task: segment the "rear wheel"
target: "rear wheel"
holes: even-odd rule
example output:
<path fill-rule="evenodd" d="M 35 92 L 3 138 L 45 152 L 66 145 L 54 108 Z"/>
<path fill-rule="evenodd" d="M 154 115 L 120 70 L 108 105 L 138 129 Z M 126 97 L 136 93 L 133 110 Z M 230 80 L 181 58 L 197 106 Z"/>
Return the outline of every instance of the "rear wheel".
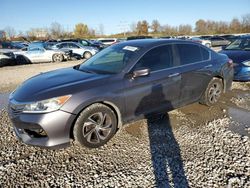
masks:
<path fill-rule="evenodd" d="M 53 62 L 62 62 L 63 60 L 63 55 L 61 54 L 54 54 L 52 58 Z"/>
<path fill-rule="evenodd" d="M 97 103 L 99 104 L 94 104 L 90 106 L 83 110 L 77 119 L 73 129 L 73 134 L 75 139 L 80 145 L 85 146 L 91 148 L 96 148 L 104 145 L 113 137 L 116 132 L 117 128 L 117 119 L 115 113 L 110 108 L 105 105 L 101 104 Z"/>
<path fill-rule="evenodd" d="M 207 105 L 207 106 L 211 106 L 217 102 L 218 102 L 218 101 L 220 97 L 223 92 L 223 87 L 222 80 L 218 78 L 213 78 L 208 85 L 206 90 L 201 100 L 201 103 Z"/>
<path fill-rule="evenodd" d="M 89 52 L 85 52 L 83 56 L 84 56 L 85 59 L 90 59 L 88 58 L 92 57 L 92 54 Z"/>

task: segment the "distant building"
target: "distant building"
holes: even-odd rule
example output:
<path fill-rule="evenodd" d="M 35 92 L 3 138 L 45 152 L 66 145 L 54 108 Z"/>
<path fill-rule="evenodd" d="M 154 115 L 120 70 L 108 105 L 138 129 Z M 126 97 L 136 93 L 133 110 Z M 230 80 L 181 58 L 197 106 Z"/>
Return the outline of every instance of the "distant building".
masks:
<path fill-rule="evenodd" d="M 47 30 L 42 28 L 34 28 L 30 30 L 28 34 L 31 36 L 33 36 L 39 38 L 44 38 L 49 36 L 47 35 L 49 35 Z"/>
<path fill-rule="evenodd" d="M 6 38 L 6 34 L 5 31 L 1 30 L 0 31 L 0 39 Z"/>

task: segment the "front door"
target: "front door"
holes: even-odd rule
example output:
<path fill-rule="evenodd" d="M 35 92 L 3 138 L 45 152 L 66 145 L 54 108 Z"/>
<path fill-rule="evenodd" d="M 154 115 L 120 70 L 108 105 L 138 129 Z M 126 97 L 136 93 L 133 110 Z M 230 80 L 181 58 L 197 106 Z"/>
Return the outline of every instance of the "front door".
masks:
<path fill-rule="evenodd" d="M 150 75 L 133 78 L 128 76 L 125 81 L 125 95 L 126 111 L 128 119 L 127 121 L 148 115 L 154 113 L 170 110 L 177 106 L 180 93 L 180 88 L 181 76 L 179 73 L 179 68 L 175 68 L 174 65 L 172 49 L 172 45 L 164 45 L 150 50 L 141 58 L 133 68 L 130 73 L 130 75 L 136 70 L 150 69 Z"/>

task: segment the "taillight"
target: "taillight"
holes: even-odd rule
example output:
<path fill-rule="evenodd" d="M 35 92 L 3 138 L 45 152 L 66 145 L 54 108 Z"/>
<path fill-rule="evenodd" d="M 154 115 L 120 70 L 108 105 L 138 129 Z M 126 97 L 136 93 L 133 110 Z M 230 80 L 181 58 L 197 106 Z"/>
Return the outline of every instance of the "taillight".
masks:
<path fill-rule="evenodd" d="M 233 60 L 229 59 L 227 63 L 228 65 L 228 67 L 233 68 L 234 65 Z"/>

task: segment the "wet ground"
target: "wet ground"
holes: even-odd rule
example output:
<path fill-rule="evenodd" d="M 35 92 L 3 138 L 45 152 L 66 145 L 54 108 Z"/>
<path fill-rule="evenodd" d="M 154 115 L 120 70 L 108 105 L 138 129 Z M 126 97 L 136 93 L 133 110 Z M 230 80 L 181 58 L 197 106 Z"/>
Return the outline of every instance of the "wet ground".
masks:
<path fill-rule="evenodd" d="M 195 128 L 200 125 L 205 124 L 217 119 L 228 117 L 232 120 L 232 122 L 229 128 L 232 131 L 242 136 L 246 136 L 250 137 L 250 90 L 234 89 L 221 97 L 220 101 L 215 105 L 211 107 L 208 107 L 204 105 L 197 103 L 186 106 L 173 111 L 169 112 L 169 117 L 172 128 L 180 128 L 184 124 L 191 128 Z M 141 137 L 143 121 L 133 123 L 126 127 L 126 131 L 132 135 L 137 137 Z"/>
<path fill-rule="evenodd" d="M 223 95 L 219 102 L 215 106 L 209 107 L 197 103 L 186 106 L 173 111 L 169 112 L 169 116 L 172 128 L 178 128 L 182 125 L 185 124 L 189 126 L 194 128 L 202 124 L 205 124 L 216 119 L 221 118 L 228 117 L 234 121 L 230 126 L 230 130 L 235 132 L 241 135 L 250 137 L 250 91 L 248 90 L 239 89 L 237 88 L 228 93 Z M 132 135 L 140 138 L 142 130 L 142 125 L 143 125 L 142 121 L 132 123 L 132 124 L 126 127 L 126 131 Z M 7 107 L 8 101 L 9 93 L 0 93 L 0 111 Z M 248 88 L 248 85 L 246 86 L 243 82 L 244 88 Z"/>

